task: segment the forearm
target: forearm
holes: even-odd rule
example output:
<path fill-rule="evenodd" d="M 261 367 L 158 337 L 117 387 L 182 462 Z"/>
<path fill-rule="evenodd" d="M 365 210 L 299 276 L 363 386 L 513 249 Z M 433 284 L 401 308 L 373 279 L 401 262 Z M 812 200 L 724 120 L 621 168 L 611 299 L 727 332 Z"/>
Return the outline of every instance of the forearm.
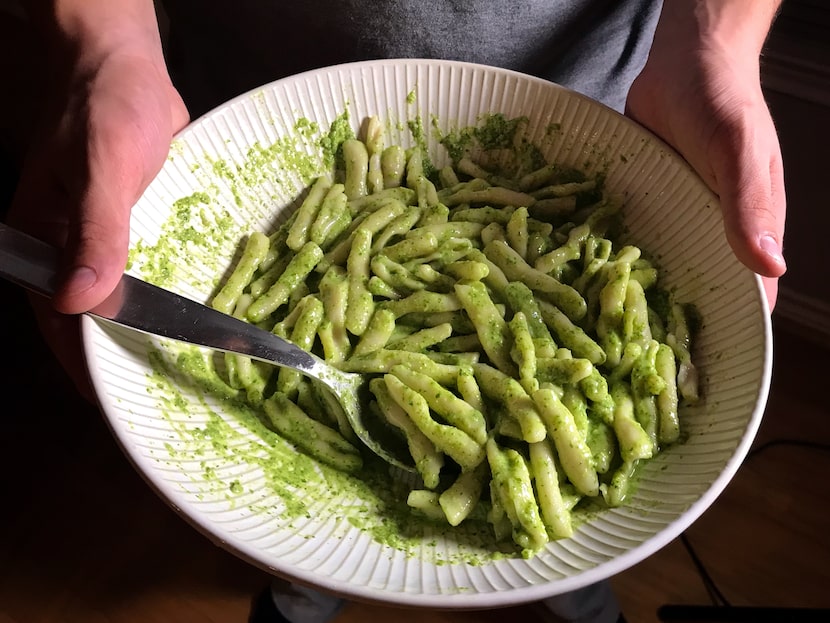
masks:
<path fill-rule="evenodd" d="M 695 54 L 708 49 L 728 52 L 756 64 L 766 38 L 780 6 L 783 0 L 665 0 L 655 36 L 650 60 L 659 60 L 659 55 L 666 50 Z"/>
<path fill-rule="evenodd" d="M 163 64 L 163 56 L 153 0 L 24 0 L 23 5 L 36 30 L 40 35 L 50 57 L 59 61 L 67 61 L 82 65 L 99 63 L 101 56 L 119 50 L 142 56 Z"/>
<path fill-rule="evenodd" d="M 739 259 L 755 272 L 769 278 L 765 283 L 770 305 L 775 303 L 776 279 L 787 269 L 781 253 L 786 207 L 782 162 L 778 138 L 760 83 L 760 54 L 782 0 L 665 0 L 648 61 L 629 92 L 626 112 L 675 147 L 720 197 L 727 237 Z"/>

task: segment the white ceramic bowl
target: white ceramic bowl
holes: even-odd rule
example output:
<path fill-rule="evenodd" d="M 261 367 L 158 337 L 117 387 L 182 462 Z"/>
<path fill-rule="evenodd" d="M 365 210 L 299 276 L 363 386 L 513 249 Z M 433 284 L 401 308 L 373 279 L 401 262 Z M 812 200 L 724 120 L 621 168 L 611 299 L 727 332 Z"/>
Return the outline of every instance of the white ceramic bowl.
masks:
<path fill-rule="evenodd" d="M 253 229 L 270 231 L 292 205 L 313 174 L 323 169 L 317 140 L 345 110 L 354 128 L 371 113 L 386 119 L 388 143 L 413 144 L 407 121 L 421 120 L 430 154 L 438 164 L 447 161 L 430 128 L 433 123 L 443 130 L 474 125 L 480 113 L 503 112 L 507 117 L 528 116 L 530 139 L 544 146 L 546 158 L 594 173 L 605 171 L 607 188 L 626 197 L 625 219 L 631 241 L 658 256 L 667 284 L 680 300 L 696 304 L 704 321 L 695 352 L 704 390 L 702 403 L 681 413 L 688 441 L 665 452 L 646 467 L 630 505 L 601 513 L 579 527 L 573 538 L 552 543 L 529 561 L 515 556 L 494 557 L 486 532 L 469 527 L 448 534 L 422 527 L 369 490 L 315 468 L 248 415 L 231 413 L 178 377 L 171 381 L 153 371 L 148 352 L 175 352 L 172 346 L 84 319 L 83 331 L 90 372 L 103 412 L 128 457 L 156 491 L 198 529 L 240 557 L 277 574 L 349 597 L 418 607 L 479 608 L 537 600 L 607 578 L 644 559 L 680 534 L 716 499 L 737 470 L 757 430 L 766 400 L 771 368 L 770 322 L 759 280 L 736 261 L 725 240 L 717 199 L 674 151 L 628 119 L 588 99 L 553 84 L 510 71 L 453 62 L 409 60 L 350 64 L 314 71 L 272 83 L 235 99 L 193 123 L 176 138 L 168 162 L 132 212 L 133 273 L 205 302 L 233 260 L 239 240 Z"/>

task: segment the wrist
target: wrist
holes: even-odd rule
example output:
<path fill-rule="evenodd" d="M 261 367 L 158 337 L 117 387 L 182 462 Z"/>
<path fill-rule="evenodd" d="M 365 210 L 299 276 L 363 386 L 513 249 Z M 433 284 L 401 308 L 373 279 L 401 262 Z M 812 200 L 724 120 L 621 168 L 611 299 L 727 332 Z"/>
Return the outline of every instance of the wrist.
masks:
<path fill-rule="evenodd" d="M 29 13 L 45 41 L 45 45 L 54 66 L 68 69 L 68 73 L 83 73 L 100 65 L 105 58 L 118 53 L 144 59 L 163 69 L 164 62 L 154 5 L 151 0 L 29 0 L 28 5 Z"/>
<path fill-rule="evenodd" d="M 737 61 L 757 64 L 762 48 L 782 0 L 665 0 L 652 48 L 664 53 L 670 49 L 697 54 L 708 52 L 726 54 Z"/>

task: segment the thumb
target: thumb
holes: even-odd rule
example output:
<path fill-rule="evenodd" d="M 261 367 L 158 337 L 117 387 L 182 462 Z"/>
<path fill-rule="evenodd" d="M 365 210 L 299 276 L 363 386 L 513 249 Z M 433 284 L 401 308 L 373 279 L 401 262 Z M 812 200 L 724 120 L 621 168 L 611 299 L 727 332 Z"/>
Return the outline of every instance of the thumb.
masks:
<path fill-rule="evenodd" d="M 727 238 L 736 255 L 747 267 L 764 277 L 778 278 L 787 270 L 783 254 L 783 243 L 786 203 L 782 157 L 771 118 L 766 121 L 753 126 L 716 132 L 712 139 L 710 154 L 715 189 L 720 196 Z"/>
<path fill-rule="evenodd" d="M 80 219 L 70 224 L 68 244 L 64 250 L 64 269 L 60 281 L 61 285 L 53 298 L 53 305 L 57 311 L 67 314 L 82 313 L 103 301 L 116 286 L 126 266 L 129 241 L 129 224 L 130 204 L 102 188 L 95 188 L 84 194 L 81 207 L 83 211 Z"/>
<path fill-rule="evenodd" d="M 125 269 L 128 254 L 131 208 L 161 167 L 167 155 L 174 128 L 169 109 L 161 108 L 166 104 L 161 98 L 148 102 L 144 99 L 145 107 L 140 109 L 117 100 L 103 103 L 90 128 L 85 147 L 86 170 L 82 176 L 84 183 L 77 198 L 78 212 L 70 222 L 65 256 L 67 269 L 53 303 L 57 311 L 71 314 L 83 312 L 103 301 L 115 287 Z"/>

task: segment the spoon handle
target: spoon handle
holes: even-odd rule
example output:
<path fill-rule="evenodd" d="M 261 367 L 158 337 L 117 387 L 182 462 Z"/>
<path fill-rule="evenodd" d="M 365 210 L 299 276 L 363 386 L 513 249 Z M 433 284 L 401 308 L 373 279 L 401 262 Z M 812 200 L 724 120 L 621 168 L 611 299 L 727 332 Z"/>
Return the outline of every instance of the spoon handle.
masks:
<path fill-rule="evenodd" d="M 39 240 L 10 227 L 0 222 L 0 277 L 10 281 L 43 296 L 50 297 L 54 294 L 57 283 L 58 260 L 59 254 L 57 249 Z"/>
<path fill-rule="evenodd" d="M 317 358 L 291 343 L 269 332 L 172 292 L 125 274 L 107 299 L 87 313 L 92 316 L 142 332 L 226 352 L 238 353 L 271 363 L 292 368 L 315 377 L 322 374 L 321 368 L 329 368 Z M 56 290 L 59 252 L 54 247 L 0 223 L 0 276 L 43 296 L 51 297 Z"/>

